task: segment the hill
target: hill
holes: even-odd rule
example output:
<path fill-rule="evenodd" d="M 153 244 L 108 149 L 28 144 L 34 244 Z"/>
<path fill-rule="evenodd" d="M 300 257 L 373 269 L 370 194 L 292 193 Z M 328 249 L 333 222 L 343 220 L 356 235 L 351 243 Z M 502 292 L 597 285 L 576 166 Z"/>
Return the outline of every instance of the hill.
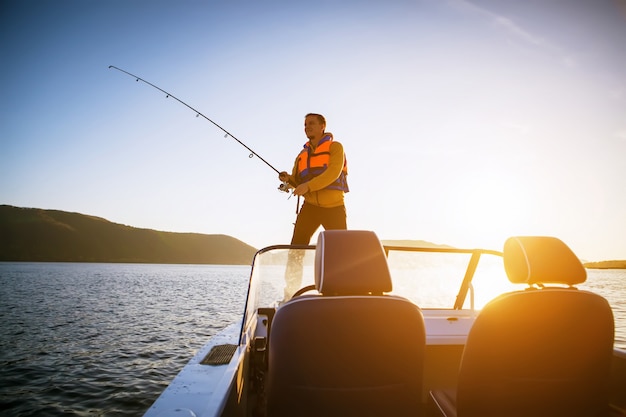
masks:
<path fill-rule="evenodd" d="M 452 246 L 437 244 L 430 242 L 422 240 L 381 240 L 382 244 L 388 246 L 403 246 L 414 247 L 435 248 L 452 248 Z"/>
<path fill-rule="evenodd" d="M 136 228 L 111 222 L 102 218 L 77 213 L 31 208 L 22 208 L 5 205 L 0 205 L 0 261 L 96 262 L 220 264 L 231 265 L 250 265 L 256 249 L 232 237 L 225 235 L 211 235 L 192 233 L 176 233 Z"/>
<path fill-rule="evenodd" d="M 608 260 L 610 261 L 591 262 L 587 262 L 583 264 L 585 268 L 592 269 L 626 269 L 626 260 Z"/>

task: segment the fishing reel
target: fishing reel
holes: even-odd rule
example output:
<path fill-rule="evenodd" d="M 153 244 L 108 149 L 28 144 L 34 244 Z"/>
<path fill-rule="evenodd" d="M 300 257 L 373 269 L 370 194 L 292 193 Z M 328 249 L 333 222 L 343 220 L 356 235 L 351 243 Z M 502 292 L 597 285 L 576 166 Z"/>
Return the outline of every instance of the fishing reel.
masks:
<path fill-rule="evenodd" d="M 293 185 L 292 185 L 285 181 L 286 182 L 283 182 L 279 185 L 278 190 L 280 191 L 289 193 L 291 189 L 294 189 Z"/>

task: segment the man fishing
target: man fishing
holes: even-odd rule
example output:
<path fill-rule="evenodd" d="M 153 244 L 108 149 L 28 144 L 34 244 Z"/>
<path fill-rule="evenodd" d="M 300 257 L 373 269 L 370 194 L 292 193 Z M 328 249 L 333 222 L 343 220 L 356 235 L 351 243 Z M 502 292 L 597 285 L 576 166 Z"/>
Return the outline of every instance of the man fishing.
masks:
<path fill-rule="evenodd" d="M 313 235 L 321 225 L 326 230 L 347 229 L 346 212 L 344 201 L 344 194 L 349 191 L 347 183 L 347 164 L 342 144 L 333 140 L 333 134 L 325 131 L 326 123 L 324 116 L 314 113 L 310 113 L 305 116 L 304 129 L 308 141 L 296 158 L 291 175 L 285 171 L 279 173 L 279 179 L 295 187 L 293 194 L 304 197 L 304 204 L 298 213 L 292 237 L 291 244 L 308 245 Z M 288 264 L 286 277 L 287 285 L 284 298 L 288 299 L 300 287 L 302 263 L 296 254 L 292 253 L 290 257 L 293 261 Z"/>
<path fill-rule="evenodd" d="M 167 98 L 172 98 L 196 113 L 196 117 L 201 116 L 218 128 L 231 138 L 250 151 L 250 157 L 255 156 L 276 172 L 283 183 L 280 189 L 287 192 L 290 187 L 294 187 L 293 193 L 298 196 L 303 196 L 305 201 L 297 216 L 291 244 L 308 245 L 312 236 L 321 225 L 327 230 L 336 229 L 346 229 L 346 210 L 344 204 L 344 193 L 349 191 L 347 184 L 347 166 L 343 146 L 338 142 L 333 141 L 333 134 L 325 132 L 326 122 L 322 115 L 311 113 L 305 116 L 305 134 L 309 140 L 297 157 L 291 175 L 284 171 L 280 172 L 248 146 L 214 121 L 185 102 L 154 84 L 120 68 L 110 65 L 109 69 L 115 69 L 164 93 Z M 289 299 L 300 286 L 302 275 L 302 251 L 294 250 L 290 252 L 286 275 L 287 287 L 285 291 L 285 300 Z M 288 183 L 289 187 L 282 187 Z"/>

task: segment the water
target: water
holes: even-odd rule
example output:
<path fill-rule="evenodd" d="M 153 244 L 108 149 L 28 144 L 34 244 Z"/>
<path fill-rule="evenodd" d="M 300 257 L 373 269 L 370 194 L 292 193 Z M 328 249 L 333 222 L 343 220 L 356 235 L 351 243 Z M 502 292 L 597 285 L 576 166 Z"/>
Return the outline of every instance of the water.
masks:
<path fill-rule="evenodd" d="M 0 414 L 6 416 L 141 416 L 194 353 L 216 332 L 239 318 L 243 309 L 250 267 L 232 266 L 110 264 L 16 263 L 0 263 Z"/>
<path fill-rule="evenodd" d="M 249 271 L 246 266 L 43 263 L 0 263 L 0 413 L 4 416 L 141 416 L 190 358 L 213 334 L 239 318 L 243 309 Z M 588 280 L 584 287 L 604 295 L 612 305 L 616 316 L 616 345 L 626 349 L 626 270 L 590 270 Z"/>
<path fill-rule="evenodd" d="M 586 282 L 578 286 L 579 288 L 595 292 L 605 297 L 611 305 L 614 314 L 615 322 L 615 346 L 626 349 L 626 270 L 612 270 L 588 270 L 588 277 Z"/>

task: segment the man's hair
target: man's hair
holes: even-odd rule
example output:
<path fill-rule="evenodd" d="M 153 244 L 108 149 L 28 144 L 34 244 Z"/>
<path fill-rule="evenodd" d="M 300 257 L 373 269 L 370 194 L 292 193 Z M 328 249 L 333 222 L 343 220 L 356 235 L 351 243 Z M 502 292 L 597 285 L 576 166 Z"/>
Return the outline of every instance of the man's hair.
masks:
<path fill-rule="evenodd" d="M 321 124 L 326 125 L 326 121 L 323 115 L 314 113 L 309 113 L 304 117 L 306 118 L 310 116 L 312 116 L 316 117 Z"/>

